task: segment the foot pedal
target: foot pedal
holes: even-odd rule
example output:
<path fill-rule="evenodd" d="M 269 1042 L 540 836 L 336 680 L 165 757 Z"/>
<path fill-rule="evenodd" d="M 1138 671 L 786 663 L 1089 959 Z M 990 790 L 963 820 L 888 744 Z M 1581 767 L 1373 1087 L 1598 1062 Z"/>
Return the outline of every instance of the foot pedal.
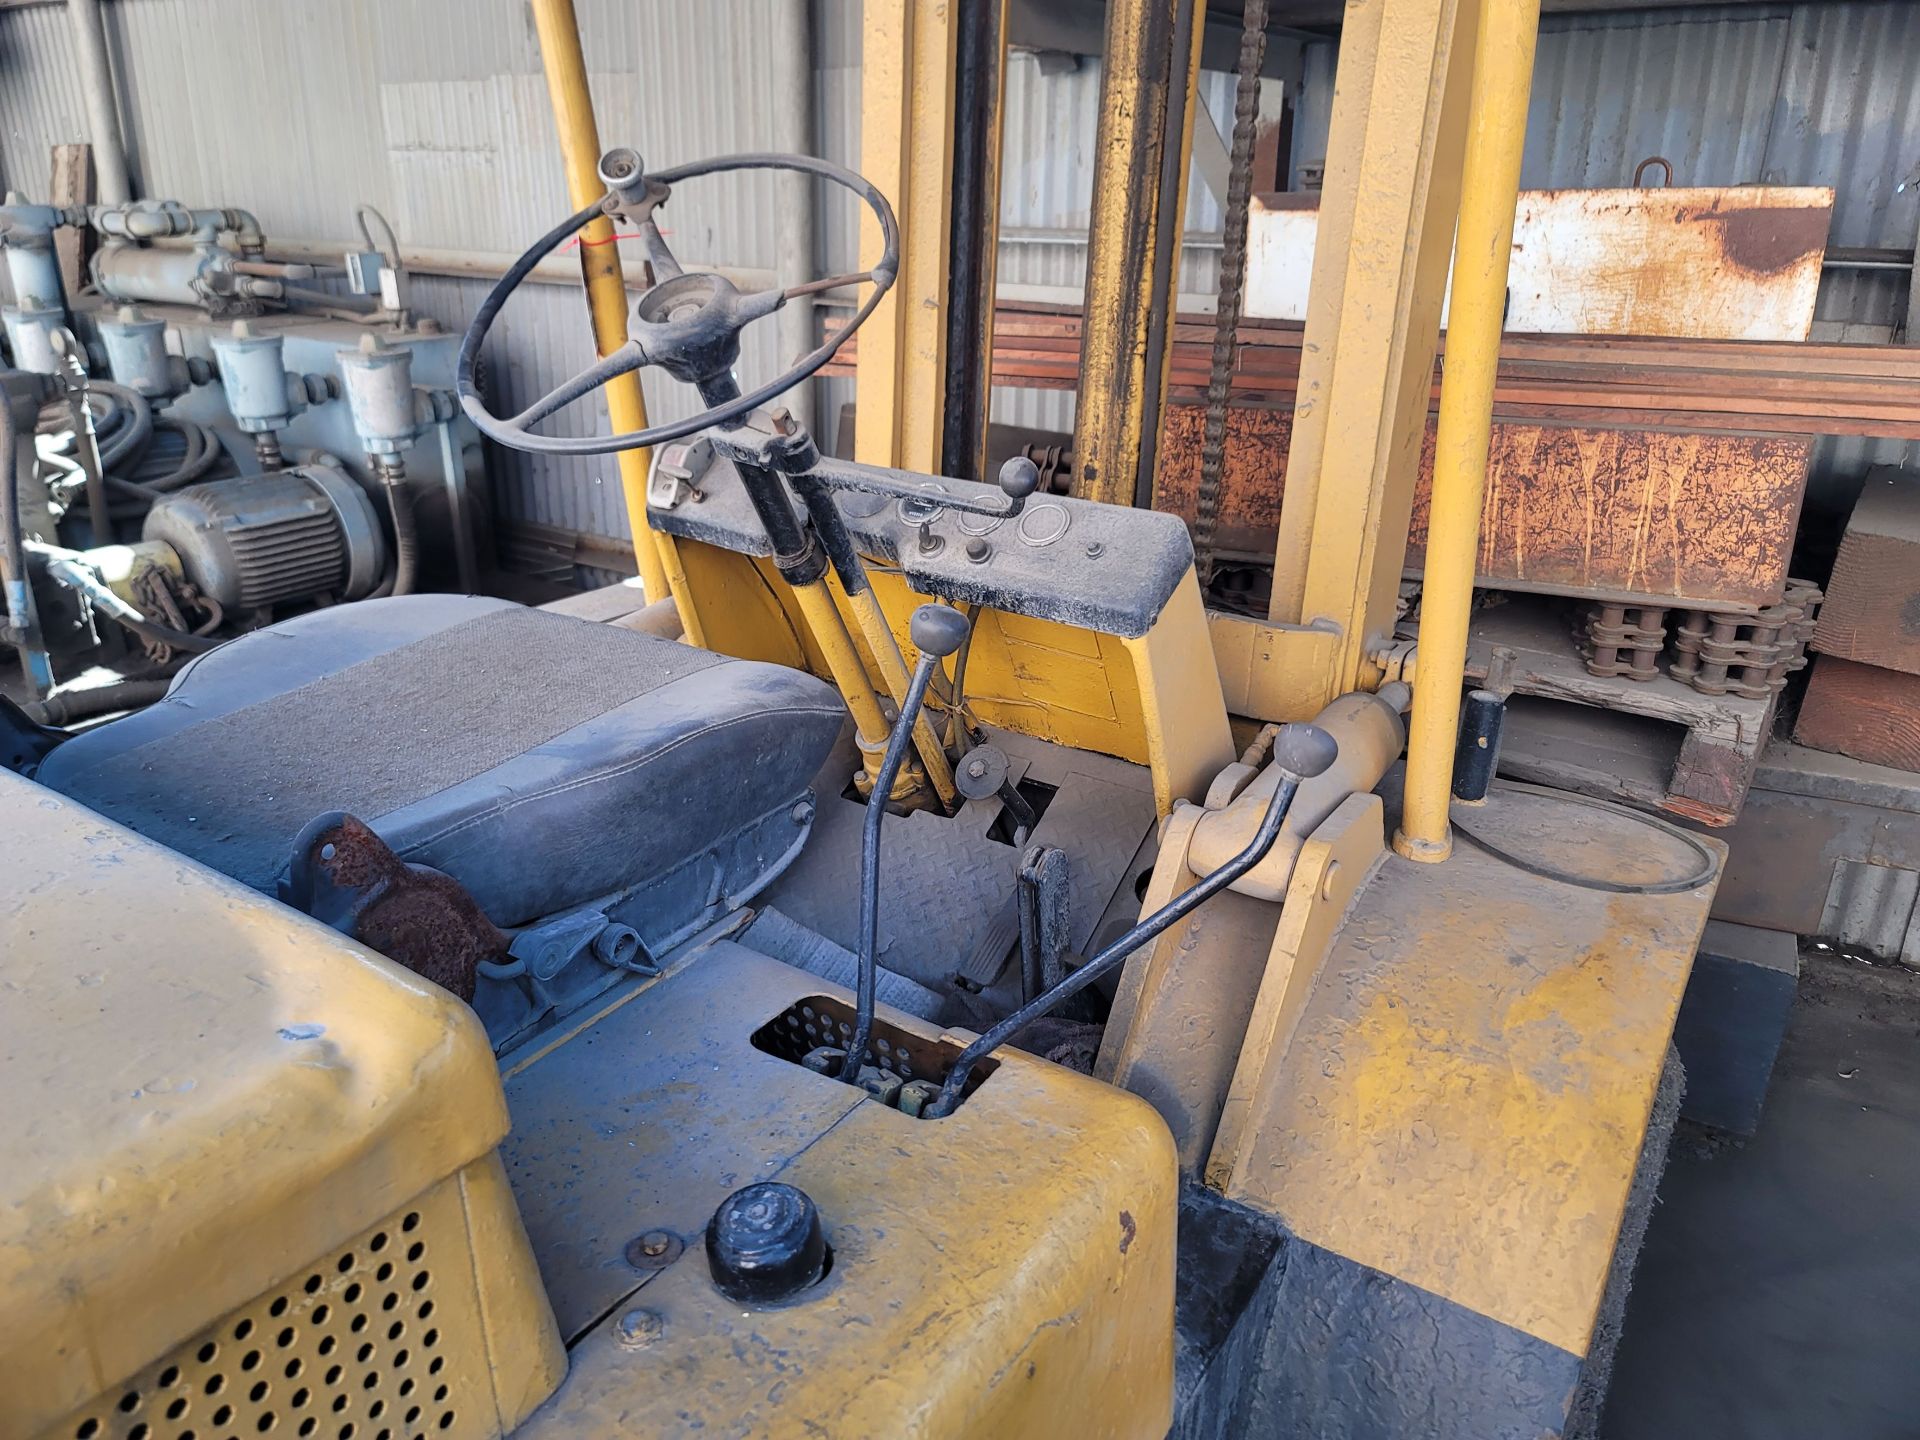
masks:
<path fill-rule="evenodd" d="M 1005 971 L 1010 957 L 1020 940 L 1020 919 L 1014 898 L 1010 896 L 1001 905 L 971 952 L 948 974 L 951 981 L 963 989 L 976 994 L 997 982 Z"/>

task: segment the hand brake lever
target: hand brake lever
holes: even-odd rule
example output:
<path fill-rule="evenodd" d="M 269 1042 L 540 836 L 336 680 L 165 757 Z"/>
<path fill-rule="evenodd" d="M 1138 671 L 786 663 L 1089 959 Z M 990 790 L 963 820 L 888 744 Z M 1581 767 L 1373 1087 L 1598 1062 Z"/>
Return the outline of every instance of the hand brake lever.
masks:
<path fill-rule="evenodd" d="M 890 734 L 881 766 L 868 801 L 862 843 L 860 937 L 856 1002 L 856 1024 L 837 1078 L 857 1085 L 869 1043 L 876 1001 L 879 865 L 882 822 L 886 812 L 886 802 L 904 758 L 931 679 L 941 660 L 957 651 L 968 631 L 967 617 L 951 607 L 926 603 L 915 610 L 910 623 L 910 635 L 920 655 Z"/>

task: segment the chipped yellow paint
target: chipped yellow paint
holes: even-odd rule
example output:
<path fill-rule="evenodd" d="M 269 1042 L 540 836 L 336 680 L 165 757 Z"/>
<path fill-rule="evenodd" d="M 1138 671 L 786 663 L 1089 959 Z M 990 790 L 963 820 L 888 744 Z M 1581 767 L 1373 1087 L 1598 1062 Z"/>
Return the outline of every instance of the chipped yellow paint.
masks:
<path fill-rule="evenodd" d="M 994 610 L 983 611 L 975 625 L 966 674 L 966 712 L 978 721 L 1074 748 L 1115 756 L 1152 768 L 1160 813 L 1169 811 L 1175 798 L 1200 796 L 1216 771 L 1234 757 L 1196 580 L 1189 570 L 1149 634 L 1136 640 Z M 912 654 L 909 627 L 912 610 L 927 598 L 911 589 L 900 575 L 875 569 L 871 574 L 875 597 L 894 636 Z"/>
<path fill-rule="evenodd" d="M 1371 793 L 1350 795 L 1308 838 L 1299 853 L 1206 1166 L 1206 1183 L 1223 1192 L 1229 1186 L 1250 1126 L 1259 1123 L 1256 1106 L 1266 1068 L 1286 1053 L 1338 927 L 1383 863 L 1386 855 L 1381 800 Z"/>
<path fill-rule="evenodd" d="M 1174 1300 L 1178 1179 L 1169 1134 L 1145 1101 L 1015 1051 L 1002 1051 L 994 1074 L 949 1118 L 920 1123 L 872 1101 L 847 1100 L 779 1166 L 778 1176 L 815 1200 L 835 1256 L 829 1274 L 800 1304 L 750 1309 L 720 1297 L 696 1248 L 714 1177 L 657 1193 L 644 1222 L 689 1237 L 688 1252 L 621 1302 L 652 1317 L 647 1342 L 623 1348 L 604 1323 L 573 1346 L 569 1378 L 517 1440 L 635 1435 L 1025 1437 L 1161 1440 L 1173 1419 Z M 847 992 L 743 950 L 705 954 L 628 1003 L 643 1008 L 678 988 L 704 987 L 706 1000 L 694 1014 L 774 1016 L 809 995 Z M 726 1157 L 744 1117 L 761 1115 L 778 1085 L 804 1110 L 821 1080 L 790 1066 L 770 1077 L 766 1057 L 748 1048 L 748 1026 L 701 1028 L 700 1048 L 717 1073 L 754 1083 L 707 1088 L 684 1104 L 712 1110 L 707 1163 Z M 699 1137 L 646 1138 L 661 1126 L 639 1124 L 638 1146 L 581 1147 L 574 1185 L 633 1183 L 686 1172 L 702 1175 L 683 1153 Z M 936 1028 L 890 1013 L 884 1018 L 933 1041 Z M 516 1087 L 509 1087 L 521 1120 L 534 1128 Z M 640 1106 L 640 1120 L 680 1113 Z M 644 1083 L 648 1056 L 637 1056 L 635 1075 Z"/>
<path fill-rule="evenodd" d="M 0 869 L 10 877 L 0 928 L 7 1000 L 0 1007 L 0 1049 L 11 1102 L 0 1115 L 0 1435 L 34 1435 L 461 1170 L 490 1164 L 508 1118 L 492 1051 L 474 1014 L 450 995 L 318 923 L 10 773 L 0 772 Z M 515 1340 L 492 1357 L 500 1394 L 543 1396 L 560 1377 L 558 1334 L 516 1222 L 466 1212 L 491 1247 L 481 1278 Z"/>
<path fill-rule="evenodd" d="M 1613 894 L 1535 877 L 1464 844 L 1439 865 L 1390 857 L 1339 930 L 1283 1057 L 1260 1075 L 1226 1194 L 1279 1216 L 1299 1237 L 1390 1274 L 1580 1356 L 1585 1353 L 1608 1273 L 1678 1004 L 1718 877 L 1677 895 Z M 1539 799 L 1515 822 L 1512 799 L 1497 798 L 1472 821 L 1540 862 L 1632 884 L 1668 877 L 1726 853 L 1718 841 L 1686 840 L 1640 816 L 1598 804 Z"/>

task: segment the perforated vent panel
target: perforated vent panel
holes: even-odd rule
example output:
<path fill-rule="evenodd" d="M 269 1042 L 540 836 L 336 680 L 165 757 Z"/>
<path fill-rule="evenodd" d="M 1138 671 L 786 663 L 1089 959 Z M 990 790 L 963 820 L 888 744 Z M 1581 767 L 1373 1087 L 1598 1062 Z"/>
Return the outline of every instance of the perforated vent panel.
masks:
<path fill-rule="evenodd" d="M 235 1313 L 43 1435 L 42 1440 L 290 1440 L 417 1440 L 494 1435 L 498 1427 L 486 1362 L 458 1181 L 443 1182 L 416 1203 Z"/>

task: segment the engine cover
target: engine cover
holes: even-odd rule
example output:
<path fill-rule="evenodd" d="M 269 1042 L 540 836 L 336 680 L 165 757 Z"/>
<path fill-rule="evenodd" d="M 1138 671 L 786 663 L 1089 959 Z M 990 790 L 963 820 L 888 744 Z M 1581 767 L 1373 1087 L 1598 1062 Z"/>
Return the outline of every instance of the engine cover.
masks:
<path fill-rule="evenodd" d="M 178 553 L 188 580 L 228 609 L 245 611 L 330 594 L 340 601 L 362 598 L 378 585 L 385 563 L 388 544 L 368 494 L 343 469 L 319 462 L 275 472 L 189 486 L 154 503 L 143 526 L 143 539 L 163 541 Z"/>

